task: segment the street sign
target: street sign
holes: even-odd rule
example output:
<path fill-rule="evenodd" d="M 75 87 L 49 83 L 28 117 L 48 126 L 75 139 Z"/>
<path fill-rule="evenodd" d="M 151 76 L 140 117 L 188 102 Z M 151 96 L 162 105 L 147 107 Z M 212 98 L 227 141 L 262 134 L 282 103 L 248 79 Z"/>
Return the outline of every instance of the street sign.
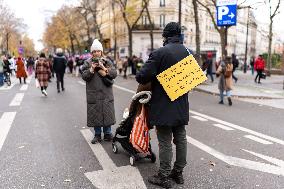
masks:
<path fill-rule="evenodd" d="M 236 25 L 237 19 L 237 0 L 217 0 L 217 20 L 217 25 L 220 26 L 227 26 Z"/>

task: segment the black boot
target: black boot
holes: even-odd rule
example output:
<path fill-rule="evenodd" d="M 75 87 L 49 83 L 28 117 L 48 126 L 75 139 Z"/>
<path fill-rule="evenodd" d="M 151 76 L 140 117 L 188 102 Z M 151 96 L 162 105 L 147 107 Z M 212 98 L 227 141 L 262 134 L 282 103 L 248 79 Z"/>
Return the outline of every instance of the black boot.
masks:
<path fill-rule="evenodd" d="M 154 185 L 156 185 L 167 189 L 172 188 L 172 184 L 169 178 L 167 177 L 165 177 L 159 174 L 152 176 L 148 178 L 148 182 Z"/>
<path fill-rule="evenodd" d="M 101 136 L 102 135 L 95 135 L 92 141 L 90 142 L 93 144 L 95 144 L 102 141 Z"/>
<path fill-rule="evenodd" d="M 218 104 L 224 104 L 223 100 L 222 100 L 218 102 L 220 103 Z"/>
<path fill-rule="evenodd" d="M 173 169 L 170 174 L 169 177 L 174 180 L 177 184 L 184 184 L 184 180 L 183 176 L 182 171 L 178 171 L 174 169 Z"/>
<path fill-rule="evenodd" d="M 232 106 L 232 101 L 230 97 L 228 97 L 228 100 L 229 106 Z"/>

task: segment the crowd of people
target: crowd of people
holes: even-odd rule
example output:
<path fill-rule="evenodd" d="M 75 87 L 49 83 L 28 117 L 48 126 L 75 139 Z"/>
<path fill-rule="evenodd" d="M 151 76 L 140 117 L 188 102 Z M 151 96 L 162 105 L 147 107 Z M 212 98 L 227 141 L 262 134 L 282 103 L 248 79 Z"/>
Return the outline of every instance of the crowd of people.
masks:
<path fill-rule="evenodd" d="M 158 185 L 164 188 L 172 188 L 171 179 L 178 184 L 184 184 L 183 174 L 183 170 L 187 164 L 187 148 L 186 129 L 189 119 L 189 110 L 188 93 L 185 94 L 173 101 L 168 97 L 162 86 L 158 81 L 156 76 L 176 63 L 188 56 L 190 52 L 183 44 L 181 36 L 181 28 L 178 23 L 172 22 L 167 24 L 163 31 L 164 46 L 156 50 L 151 53 L 148 60 L 144 63 L 142 59 L 135 56 L 119 58 L 115 62 L 109 57 L 104 55 L 104 50 L 102 45 L 96 38 L 93 42 L 90 48 L 91 53 L 87 55 L 66 57 L 62 49 L 58 48 L 55 55 L 46 57 L 45 53 L 40 53 L 39 57 L 35 59 L 32 57 L 25 59 L 21 57 L 15 58 L 2 56 L 0 60 L 0 86 L 3 85 L 3 73 L 16 71 L 16 75 L 20 83 L 26 83 L 27 75 L 32 75 L 34 70 L 36 80 L 43 95 L 47 97 L 47 88 L 51 78 L 56 76 L 57 90 L 58 93 L 65 90 L 64 79 L 64 75 L 67 68 L 71 74 L 75 73 L 78 77 L 79 71 L 82 78 L 86 83 L 87 121 L 87 126 L 93 128 L 95 133 L 91 143 L 96 144 L 103 140 L 108 141 L 112 141 L 112 133 L 111 126 L 116 123 L 114 104 L 113 86 L 114 80 L 117 76 L 117 71 L 126 79 L 130 67 L 130 73 L 136 76 L 136 80 L 140 86 L 149 85 L 152 93 L 149 109 L 148 119 L 151 127 L 155 126 L 159 145 L 159 151 L 160 165 L 157 174 L 149 177 L 148 181 L 154 185 Z M 233 83 L 233 79 L 237 82 L 238 78 L 234 76 L 234 72 L 239 65 L 239 61 L 233 53 L 231 57 L 225 57 L 216 63 L 216 75 L 219 80 L 218 86 L 220 93 L 220 100 L 219 104 L 224 104 L 224 91 L 228 99 L 228 104 L 232 106 L 231 92 Z M 265 65 L 264 58 L 260 55 L 256 60 L 252 59 L 251 64 L 258 73 L 254 81 L 260 83 Z M 212 82 L 214 82 L 213 71 L 213 54 L 208 52 L 207 57 L 202 66 L 203 71 L 207 71 L 206 75 L 210 76 Z M 171 165 L 173 153 L 172 150 L 172 140 L 176 147 L 176 158 L 173 168 Z"/>

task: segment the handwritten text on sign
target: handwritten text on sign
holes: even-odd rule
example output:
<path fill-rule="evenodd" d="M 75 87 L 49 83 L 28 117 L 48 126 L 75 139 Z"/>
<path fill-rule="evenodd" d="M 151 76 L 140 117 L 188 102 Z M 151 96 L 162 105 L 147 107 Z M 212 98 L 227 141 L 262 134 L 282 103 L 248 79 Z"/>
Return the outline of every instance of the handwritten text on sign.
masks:
<path fill-rule="evenodd" d="M 185 58 L 179 62 L 169 68 L 158 75 L 157 78 L 171 100 L 172 101 L 176 100 L 179 97 L 183 95 L 194 88 L 198 85 L 205 81 L 207 78 L 197 63 L 193 56 L 194 55 L 190 55 Z"/>

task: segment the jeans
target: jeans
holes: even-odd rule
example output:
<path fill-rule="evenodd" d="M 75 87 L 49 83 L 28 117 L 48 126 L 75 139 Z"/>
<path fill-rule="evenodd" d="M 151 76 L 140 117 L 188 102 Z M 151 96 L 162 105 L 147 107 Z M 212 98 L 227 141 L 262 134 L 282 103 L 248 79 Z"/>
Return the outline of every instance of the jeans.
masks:
<path fill-rule="evenodd" d="M 0 73 L 0 86 L 4 85 L 4 73 Z"/>
<path fill-rule="evenodd" d="M 220 90 L 220 100 L 223 101 L 224 97 L 224 91 Z M 227 90 L 226 92 L 226 96 L 229 97 L 231 97 L 231 90 Z"/>
<path fill-rule="evenodd" d="M 172 135 L 173 137 L 173 142 L 176 146 L 176 160 L 174 164 L 174 169 L 178 171 L 183 171 L 183 170 L 187 163 L 186 161 L 187 153 L 187 143 L 185 126 L 184 125 L 182 126 L 156 126 L 159 145 L 159 153 L 160 163 L 159 174 L 166 177 L 170 175 L 171 169 L 171 165 L 173 153 L 172 150 Z"/>
<path fill-rule="evenodd" d="M 106 126 L 108 127 L 103 127 L 103 130 L 104 134 L 111 134 L 111 126 Z M 102 129 L 102 127 L 96 127 L 94 128 L 95 132 L 95 135 L 101 135 Z"/>

